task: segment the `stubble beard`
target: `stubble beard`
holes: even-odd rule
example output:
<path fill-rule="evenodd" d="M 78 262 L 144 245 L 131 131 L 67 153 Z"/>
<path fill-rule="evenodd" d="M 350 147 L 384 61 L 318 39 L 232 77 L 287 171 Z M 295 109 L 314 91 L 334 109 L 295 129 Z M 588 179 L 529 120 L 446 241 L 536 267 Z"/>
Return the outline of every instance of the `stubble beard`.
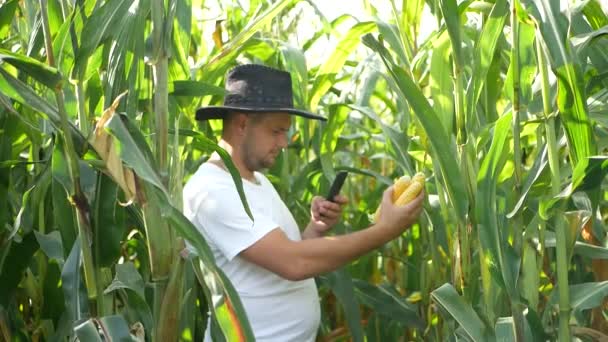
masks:
<path fill-rule="evenodd" d="M 258 158 L 251 147 L 253 145 L 250 143 L 245 143 L 242 149 L 243 153 L 243 160 L 246 167 L 251 171 L 259 171 L 263 169 L 268 169 L 274 165 L 274 159 L 270 160 L 262 158 Z"/>

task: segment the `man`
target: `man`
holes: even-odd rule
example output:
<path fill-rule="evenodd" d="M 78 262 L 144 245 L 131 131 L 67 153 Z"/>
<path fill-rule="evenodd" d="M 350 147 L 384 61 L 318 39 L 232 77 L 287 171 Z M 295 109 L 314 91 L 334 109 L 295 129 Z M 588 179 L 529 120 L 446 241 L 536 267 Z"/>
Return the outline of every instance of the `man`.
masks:
<path fill-rule="evenodd" d="M 374 225 L 350 234 L 328 237 L 323 236 L 339 219 L 347 199 L 340 195 L 334 197 L 335 203 L 317 196 L 312 201 L 310 222 L 301 234 L 293 217 L 267 178 L 260 171 L 273 165 L 277 156 L 288 143 L 286 134 L 291 124 L 291 114 L 313 119 L 326 120 L 320 116 L 293 108 L 291 79 L 289 73 L 259 65 L 241 65 L 227 73 L 225 105 L 200 108 L 196 114 L 197 120 L 222 119 L 224 125 L 220 144 L 230 155 L 243 180 L 243 187 L 254 218 L 253 222 L 246 213 L 231 176 L 219 157 L 215 154 L 196 171 L 184 187 L 184 213 L 201 231 L 212 249 L 218 266 L 224 271 L 235 287 L 240 296 L 257 341 L 293 342 L 314 341 L 320 320 L 320 310 L 317 290 L 313 277 L 336 269 L 395 238 L 415 222 L 422 209 L 423 193 L 408 205 L 399 208 L 391 203 L 392 187 L 383 193 L 381 216 Z M 205 340 L 210 340 L 208 332 Z"/>

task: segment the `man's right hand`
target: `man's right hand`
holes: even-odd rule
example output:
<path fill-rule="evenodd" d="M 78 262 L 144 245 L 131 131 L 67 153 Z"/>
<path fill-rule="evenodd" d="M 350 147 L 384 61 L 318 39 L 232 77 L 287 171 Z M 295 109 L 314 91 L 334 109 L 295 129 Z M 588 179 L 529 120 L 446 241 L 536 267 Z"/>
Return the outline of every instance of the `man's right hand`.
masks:
<path fill-rule="evenodd" d="M 423 208 L 423 203 L 425 195 L 424 189 L 419 193 L 417 197 L 406 205 L 400 206 L 393 204 L 392 199 L 394 188 L 394 186 L 390 186 L 387 190 L 384 191 L 380 210 L 380 214 L 376 224 L 376 226 L 380 226 L 394 233 L 395 237 L 399 235 L 416 222 Z"/>

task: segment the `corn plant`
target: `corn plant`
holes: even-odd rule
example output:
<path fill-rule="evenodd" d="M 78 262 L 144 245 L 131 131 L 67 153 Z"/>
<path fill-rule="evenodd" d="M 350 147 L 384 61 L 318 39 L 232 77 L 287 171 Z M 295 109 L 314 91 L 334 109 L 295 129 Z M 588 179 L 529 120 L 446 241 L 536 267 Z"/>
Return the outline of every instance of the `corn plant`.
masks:
<path fill-rule="evenodd" d="M 0 180 L 0 197 L 7 205 L 0 212 L 0 335 L 4 340 L 129 339 L 156 341 L 202 339 L 208 320 L 215 340 L 246 341 L 254 339 L 236 292 L 214 262 L 204 237 L 180 213 L 183 181 L 215 150 L 225 160 L 242 195 L 240 179 L 227 154 L 215 143 L 222 126 L 214 122 L 196 123 L 193 114 L 197 106 L 222 103 L 222 77 L 229 68 L 247 60 L 291 71 L 296 105 L 328 116 L 327 124 L 296 119 L 290 132 L 290 144 L 267 174 L 299 222 L 306 224 L 311 197 L 325 193 L 337 170 L 351 171 L 344 191 L 351 201 L 334 233 L 345 233 L 367 227 L 385 188 L 401 175 L 423 172 L 427 178 L 425 211 L 418 223 L 396 240 L 339 270 L 318 277 L 322 310 L 320 339 L 330 341 L 540 340 L 601 339 L 608 335 L 605 298 L 608 294 L 606 231 L 607 65 L 608 7 L 599 0 L 572 3 L 543 0 L 481 1 L 430 0 L 363 2 L 368 18 L 342 16 L 329 21 L 312 1 L 251 1 L 244 7 L 237 1 L 138 0 L 128 1 L 7 0 L 0 3 Z M 328 40 L 332 45 L 320 59 L 310 59 L 311 52 Z M 301 29 L 319 28 L 305 41 L 299 41 Z M 437 28 L 422 37 L 421 33 L 432 22 Z M 226 15 L 218 18 L 204 17 L 217 11 Z"/>

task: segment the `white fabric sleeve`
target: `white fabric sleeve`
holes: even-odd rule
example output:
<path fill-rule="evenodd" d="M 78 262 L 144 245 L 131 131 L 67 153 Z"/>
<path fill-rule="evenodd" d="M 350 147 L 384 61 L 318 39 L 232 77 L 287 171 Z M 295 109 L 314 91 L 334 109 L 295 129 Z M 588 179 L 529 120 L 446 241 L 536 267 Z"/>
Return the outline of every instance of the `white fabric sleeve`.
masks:
<path fill-rule="evenodd" d="M 268 216 L 255 210 L 250 201 L 249 204 L 254 218 L 253 222 L 246 213 L 237 191 L 234 187 L 227 187 L 219 186 L 210 190 L 202 201 L 195 214 L 197 221 L 201 223 L 202 228 L 212 241 L 224 255 L 229 262 L 242 251 L 249 247 L 271 231 L 280 226 Z"/>

